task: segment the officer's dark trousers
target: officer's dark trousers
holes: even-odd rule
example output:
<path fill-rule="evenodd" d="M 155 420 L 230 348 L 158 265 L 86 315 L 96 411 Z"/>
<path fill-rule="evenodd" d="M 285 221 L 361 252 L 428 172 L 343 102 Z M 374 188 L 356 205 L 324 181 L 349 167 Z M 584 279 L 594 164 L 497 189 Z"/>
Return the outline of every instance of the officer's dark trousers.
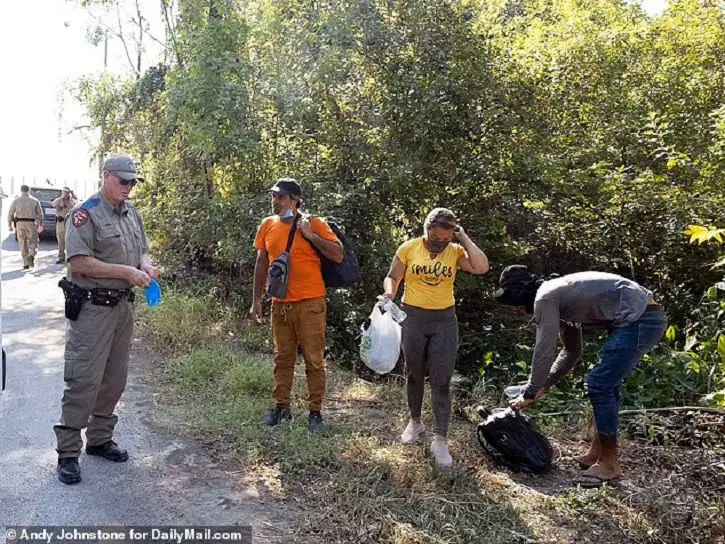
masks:
<path fill-rule="evenodd" d="M 127 376 L 130 343 L 133 331 L 133 304 L 124 299 L 112 308 L 95 305 L 87 301 L 76 321 L 67 320 L 64 376 L 65 384 L 60 422 L 54 427 L 57 439 L 57 451 L 60 458 L 79 456 L 82 446 L 81 430 L 87 426 L 86 439 L 88 445 L 95 446 L 111 440 L 118 417 L 114 414 L 114 410 L 125 388 Z"/>

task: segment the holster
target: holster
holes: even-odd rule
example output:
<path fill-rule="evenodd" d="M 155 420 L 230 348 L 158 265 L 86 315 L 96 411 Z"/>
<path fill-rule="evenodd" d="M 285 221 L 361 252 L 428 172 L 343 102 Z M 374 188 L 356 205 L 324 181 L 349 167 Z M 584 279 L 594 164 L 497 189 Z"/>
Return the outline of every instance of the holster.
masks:
<path fill-rule="evenodd" d="M 63 291 L 65 299 L 65 314 L 66 318 L 72 321 L 77 320 L 83 306 L 90 298 L 90 292 L 74 285 L 65 278 L 60 280 L 59 285 Z"/>
<path fill-rule="evenodd" d="M 95 305 L 107 307 L 115 307 L 125 296 L 131 304 L 135 299 L 135 294 L 133 290 L 129 289 L 124 290 L 114 289 L 95 288 L 90 290 L 81 288 L 71 283 L 65 277 L 58 283 L 65 295 L 65 314 L 68 319 L 73 321 L 77 319 L 84 304 L 88 301 Z"/>

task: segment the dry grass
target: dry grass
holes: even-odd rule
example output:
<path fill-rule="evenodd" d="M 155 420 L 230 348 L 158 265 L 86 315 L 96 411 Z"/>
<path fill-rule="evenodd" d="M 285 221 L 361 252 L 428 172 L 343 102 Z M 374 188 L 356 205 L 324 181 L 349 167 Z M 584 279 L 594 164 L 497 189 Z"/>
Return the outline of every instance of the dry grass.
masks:
<path fill-rule="evenodd" d="M 570 485 L 578 470 L 571 458 L 586 449 L 584 426 L 581 421 L 541 421 L 558 452 L 557 467 L 545 477 L 513 473 L 493 465 L 476 444 L 472 405 L 457 405 L 449 442 L 457 467 L 440 471 L 428 455 L 427 443 L 403 447 L 397 439 L 407 419 L 404 389 L 393 380 L 369 383 L 330 364 L 325 412 L 328 431 L 322 436 L 309 436 L 306 427 L 304 366 L 298 366 L 294 394 L 295 422 L 264 430 L 258 422 L 271 404 L 272 370 L 268 355 L 254 355 L 228 346 L 201 347 L 174 358 L 162 368 L 165 386 L 158 407 L 160 415 L 183 414 L 185 431 L 206 442 L 220 457 L 242 466 L 244 485 L 254 485 L 276 500 L 292 502 L 305 511 L 305 522 L 296 528 L 292 541 L 323 543 L 459 544 L 488 543 L 625 543 L 710 544 L 725 542 L 725 453 L 716 447 L 662 446 L 651 444 L 657 434 L 624 443 L 623 462 L 627 477 L 618 485 L 585 491 Z M 725 432 L 721 427 L 705 425 L 709 432 L 722 437 Z M 427 397 L 423 414 L 430 422 L 430 403 Z"/>
<path fill-rule="evenodd" d="M 294 542 L 355 543 L 507 543 L 522 542 L 593 543 L 618 541 L 637 543 L 715 542 L 722 529 L 723 502 L 716 499 L 723 483 L 723 457 L 712 452 L 674 447 L 667 449 L 632 441 L 624 449 L 624 462 L 629 477 L 618 487 L 582 491 L 568 485 L 578 472 L 570 458 L 582 452 L 586 444 L 562 427 L 554 442 L 560 454 L 556 469 L 544 477 L 512 473 L 492 465 L 474 440 L 474 423 L 458 418 L 452 424 L 451 449 L 458 466 L 451 470 L 439 470 L 428 456 L 427 443 L 405 447 L 396 440 L 406 418 L 405 396 L 399 386 L 364 382 L 347 373 L 333 369 L 330 373 L 329 394 L 326 412 L 328 431 L 323 438 L 308 435 L 304 415 L 304 373 L 299 366 L 295 390 L 297 421 L 276 429 L 262 429 L 258 422 L 270 404 L 271 366 L 268 359 L 250 356 L 224 348 L 209 348 L 180 357 L 167 368 L 170 387 L 166 401 L 176 399 L 175 405 L 184 409 L 197 436 L 205 439 L 221 456 L 243 463 L 247 483 L 250 478 L 277 500 L 295 502 L 307 511 L 306 523 L 297 529 Z M 200 380 L 195 364 L 212 366 L 216 375 Z"/>

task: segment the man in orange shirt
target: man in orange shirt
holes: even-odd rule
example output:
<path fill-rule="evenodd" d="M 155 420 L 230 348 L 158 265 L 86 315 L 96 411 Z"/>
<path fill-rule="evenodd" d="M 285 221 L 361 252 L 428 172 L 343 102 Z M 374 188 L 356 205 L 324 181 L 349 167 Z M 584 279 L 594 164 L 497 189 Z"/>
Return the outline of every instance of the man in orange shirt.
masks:
<path fill-rule="evenodd" d="M 302 193 L 299 185 L 293 178 L 280 178 L 270 190 L 275 215 L 265 218 L 258 229 L 254 245 L 257 252 L 252 305 L 249 314 L 250 319 L 257 324 L 263 323 L 262 298 L 270 264 L 285 251 L 293 223 L 299 214 L 297 229 L 290 251 L 290 265 L 287 296 L 282 299 L 273 297 L 271 318 L 274 347 L 274 398 L 277 406 L 263 418 L 263 425 L 274 426 L 293 417 L 290 407 L 290 399 L 298 348 L 301 347 L 305 362 L 308 387 L 308 428 L 313 432 L 320 432 L 324 427 L 321 412 L 325 388 L 325 360 L 326 310 L 325 285 L 322 275 L 320 254 L 334 263 L 341 263 L 344 256 L 342 244 L 323 219 L 315 217 L 303 217 L 299 211 Z"/>

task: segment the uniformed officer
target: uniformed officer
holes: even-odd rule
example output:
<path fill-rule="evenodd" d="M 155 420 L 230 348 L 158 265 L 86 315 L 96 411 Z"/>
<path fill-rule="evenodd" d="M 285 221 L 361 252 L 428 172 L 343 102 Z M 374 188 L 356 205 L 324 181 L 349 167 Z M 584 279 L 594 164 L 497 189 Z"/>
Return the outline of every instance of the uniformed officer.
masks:
<path fill-rule="evenodd" d="M 103 457 L 114 462 L 125 462 L 129 455 L 112 440 L 117 417 L 113 411 L 125 388 L 134 317 L 133 308 L 133 287 L 147 287 L 152 278 L 158 278 L 158 271 L 151 263 L 142 219 L 138 210 L 127 201 L 130 191 L 141 180 L 132 157 L 122 155 L 109 157 L 103 164 L 102 189 L 70 213 L 67 228 L 67 251 L 69 280 L 86 301 L 75 320 L 67 320 L 66 333 L 64 389 L 60 422 L 54 428 L 57 439 L 58 477 L 64 484 L 80 483 L 81 475 L 78 460 L 82 446 L 81 429 L 86 427 L 86 453 Z"/>
<path fill-rule="evenodd" d="M 43 230 L 43 214 L 41 205 L 39 200 L 29 194 L 29 187 L 26 185 L 21 185 L 21 195 L 14 200 L 9 209 L 8 218 L 9 228 L 11 232 L 15 226 L 23 260 L 23 269 L 28 269 L 34 266 L 34 259 L 37 252 L 39 239 L 39 235 Z"/>
<path fill-rule="evenodd" d="M 67 217 L 73 208 L 77 205 L 77 201 L 73 197 L 71 189 L 67 187 L 63 187 L 61 196 L 55 199 L 52 204 L 56 212 L 56 235 L 58 242 L 58 258 L 56 262 L 58 264 L 65 262 L 66 230 L 66 222 Z"/>

